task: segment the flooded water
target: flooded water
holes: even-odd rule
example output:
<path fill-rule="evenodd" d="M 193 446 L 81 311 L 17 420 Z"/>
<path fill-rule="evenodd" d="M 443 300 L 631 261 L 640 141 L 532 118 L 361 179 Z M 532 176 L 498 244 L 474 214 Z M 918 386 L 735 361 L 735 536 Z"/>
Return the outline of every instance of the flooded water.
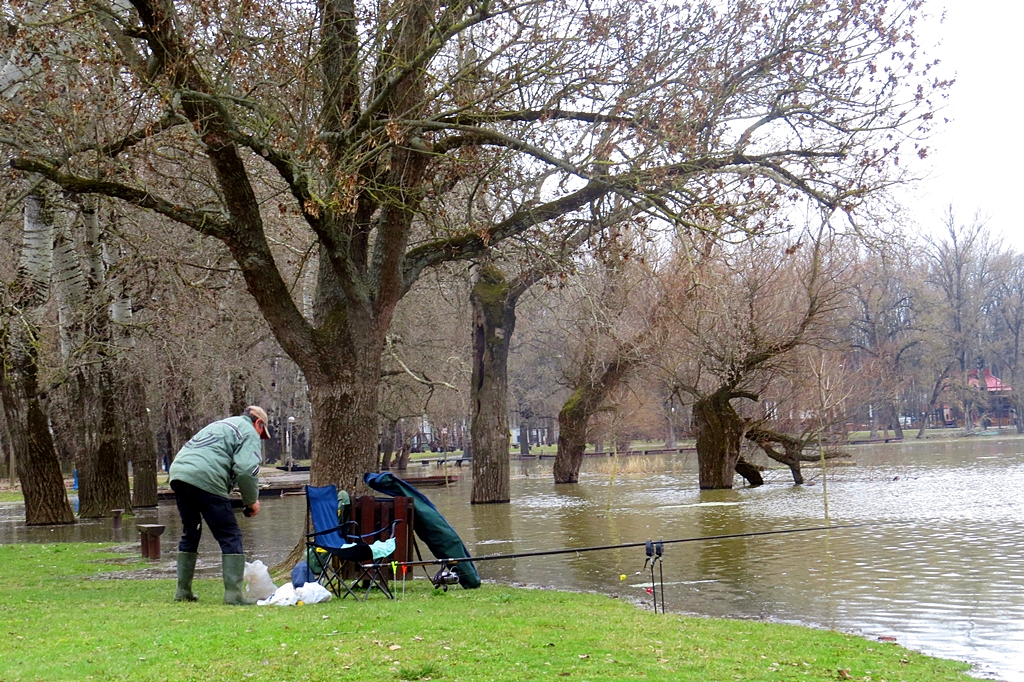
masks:
<path fill-rule="evenodd" d="M 893 637 L 903 645 L 936 655 L 970 661 L 979 675 L 1024 681 L 1024 439 L 1008 436 L 851 448 L 856 465 L 830 467 L 827 482 L 830 524 L 877 524 L 854 528 L 666 545 L 662 569 L 667 610 L 705 615 L 763 619 L 837 629 L 872 637 Z M 761 488 L 699 492 L 693 453 L 664 458 L 622 459 L 613 483 L 609 458 L 588 458 L 579 485 L 553 486 L 549 460 L 513 462 L 512 504 L 471 506 L 468 468 L 460 471 L 463 480 L 446 488 L 424 489 L 476 555 L 570 548 L 820 526 L 825 525 L 825 487 L 820 469 L 806 469 L 807 486 L 792 487 L 787 471 L 768 471 L 767 484 Z M 485 579 L 617 595 L 649 604 L 650 573 L 642 573 L 645 551 L 640 547 L 566 555 L 479 562 L 478 569 Z M 24 513 L 17 505 L 0 505 L 0 543 L 135 539 L 134 523 L 166 523 L 163 564 L 170 576 L 179 527 L 173 503 L 154 510 L 144 510 L 121 531 L 112 530 L 110 520 L 82 523 L 70 528 L 25 528 L 18 523 Z M 248 554 L 271 564 L 282 558 L 301 536 L 305 506 L 302 496 L 263 500 L 263 513 L 252 519 L 240 518 Z M 216 545 L 205 533 L 200 568 L 220 571 Z"/>

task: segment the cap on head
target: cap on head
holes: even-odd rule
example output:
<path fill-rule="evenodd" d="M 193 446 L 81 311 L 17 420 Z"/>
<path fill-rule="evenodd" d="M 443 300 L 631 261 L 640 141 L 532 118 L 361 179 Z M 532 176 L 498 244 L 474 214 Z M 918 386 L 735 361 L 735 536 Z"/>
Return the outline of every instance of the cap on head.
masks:
<path fill-rule="evenodd" d="M 266 411 L 261 407 L 253 405 L 246 408 L 243 412 L 243 416 L 248 416 L 254 423 L 258 419 L 262 421 L 264 425 L 263 433 L 260 438 L 267 439 L 271 437 L 268 417 Z"/>

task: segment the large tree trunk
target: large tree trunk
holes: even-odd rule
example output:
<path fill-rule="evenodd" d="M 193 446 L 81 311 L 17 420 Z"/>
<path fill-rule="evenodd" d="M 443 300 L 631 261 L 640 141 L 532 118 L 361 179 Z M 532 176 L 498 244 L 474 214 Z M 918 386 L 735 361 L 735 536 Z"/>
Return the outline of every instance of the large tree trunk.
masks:
<path fill-rule="evenodd" d="M 693 407 L 693 416 L 699 471 L 699 488 L 704 489 L 732 489 L 737 463 L 740 457 L 740 448 L 744 432 L 744 424 L 730 402 L 730 394 L 726 389 L 722 389 L 697 401 Z"/>
<path fill-rule="evenodd" d="M 101 518 L 109 516 L 112 509 L 131 510 L 131 494 L 128 480 L 127 463 L 123 443 L 118 399 L 109 365 L 113 360 L 106 357 L 99 373 L 99 384 L 100 416 L 98 445 L 93 462 L 91 495 L 87 498 L 80 498 L 79 518 Z"/>
<path fill-rule="evenodd" d="M 76 523 L 67 495 L 60 466 L 53 443 L 44 406 L 38 399 L 35 366 L 12 366 L 10 373 L 0 383 L 6 417 L 9 423 L 18 425 L 11 429 L 12 448 L 18 463 L 17 467 L 25 502 L 26 525 L 55 525 Z"/>
<path fill-rule="evenodd" d="M 376 354 L 371 347 L 360 359 L 330 365 L 335 370 L 328 374 L 306 372 L 312 411 L 312 444 L 310 482 L 316 486 L 334 484 L 356 495 L 366 491 L 362 475 L 378 470 L 377 442 L 379 437 L 377 407 L 381 344 L 375 344 L 371 341 L 366 346 L 375 345 Z"/>
<path fill-rule="evenodd" d="M 132 464 L 133 476 L 132 505 L 136 507 L 156 507 L 158 502 L 157 493 L 157 453 L 145 397 L 145 388 L 140 376 L 129 369 L 130 373 L 124 396 L 122 407 L 124 411 L 123 422 L 127 427 L 124 438 L 127 455 Z"/>
<path fill-rule="evenodd" d="M 39 327 L 52 267 L 53 229 L 52 211 L 42 190 L 37 189 L 25 199 L 23 244 L 20 256 L 16 288 L 18 297 L 13 308 L 19 312 L 18 319 L 5 319 L 0 334 L 0 347 L 4 360 L 0 374 L 0 393 L 25 501 L 26 524 L 31 525 L 74 524 L 75 519 L 67 497 L 59 462 L 52 438 L 44 398 L 40 396 L 38 384 L 38 343 Z"/>
<path fill-rule="evenodd" d="M 904 438 L 904 434 L 898 411 L 895 402 L 892 400 L 887 400 L 885 404 L 891 426 L 893 430 L 893 434 L 895 438 L 901 440 Z"/>
<path fill-rule="evenodd" d="M 499 269 L 489 264 L 482 267 L 470 296 L 473 312 L 473 367 L 471 383 L 471 403 L 473 411 L 471 426 L 471 440 L 474 445 L 472 503 L 508 503 L 510 498 L 509 440 L 507 366 L 509 344 L 515 325 L 515 299 L 510 301 L 508 283 Z"/>
<path fill-rule="evenodd" d="M 132 464 L 133 480 L 131 501 L 134 507 L 156 507 L 158 502 L 157 493 L 157 450 L 150 419 L 145 385 L 142 374 L 132 363 L 132 358 L 125 357 L 118 360 L 116 367 L 124 387 L 123 399 L 120 405 L 120 422 L 122 426 L 122 441 L 126 459 Z M 114 324 L 113 335 L 125 355 L 134 352 L 135 342 L 130 329 L 133 316 L 130 296 L 122 278 L 116 275 L 110 278 L 110 287 L 112 302 L 110 309 L 111 320 Z"/>
<path fill-rule="evenodd" d="M 555 484 L 573 483 L 578 482 L 579 474 L 587 442 L 588 424 L 593 411 L 588 407 L 585 388 L 578 388 L 564 404 L 558 415 L 559 433 L 556 455 L 553 470 Z"/>
<path fill-rule="evenodd" d="M 123 439 L 122 413 L 118 394 L 118 345 L 125 347 L 114 336 L 111 321 L 111 294 L 107 284 L 103 245 L 104 237 L 94 203 L 88 202 L 81 207 L 87 256 L 84 268 L 69 226 L 65 224 L 60 228 L 54 247 L 54 288 L 58 298 L 62 356 L 72 379 L 68 384 L 71 411 L 63 425 L 71 431 L 79 477 L 79 517 L 98 518 L 109 516 L 112 509 L 130 509 L 131 498 Z"/>
<path fill-rule="evenodd" d="M 559 437 L 553 472 L 556 484 L 577 482 L 588 437 L 588 426 L 590 419 L 597 411 L 611 392 L 617 387 L 624 376 L 639 360 L 640 355 L 637 351 L 638 339 L 619 346 L 596 380 L 590 378 L 590 374 L 584 370 L 585 380 L 572 393 L 559 412 Z"/>

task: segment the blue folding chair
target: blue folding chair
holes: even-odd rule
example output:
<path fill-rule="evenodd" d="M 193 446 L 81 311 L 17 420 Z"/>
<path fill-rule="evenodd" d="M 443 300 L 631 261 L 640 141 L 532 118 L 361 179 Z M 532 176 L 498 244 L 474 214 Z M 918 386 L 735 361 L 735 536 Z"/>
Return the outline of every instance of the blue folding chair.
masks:
<path fill-rule="evenodd" d="M 318 574 L 318 581 L 340 599 L 350 595 L 357 599 L 366 600 L 373 589 L 377 589 L 391 599 L 395 598 L 382 571 L 384 560 L 395 552 L 395 529 L 401 519 L 395 520 L 390 526 L 390 538 L 385 541 L 367 544 L 366 539 L 381 535 L 387 528 L 360 535 L 354 532 L 344 533 L 344 529 L 358 529 L 353 520 L 339 525 L 337 489 L 335 485 L 314 487 L 306 486 L 307 509 L 305 534 L 307 551 L 307 559 L 313 572 Z M 350 563 L 356 567 L 356 579 L 349 581 L 345 576 L 345 563 Z M 361 597 L 352 589 L 361 583 L 366 590 Z"/>

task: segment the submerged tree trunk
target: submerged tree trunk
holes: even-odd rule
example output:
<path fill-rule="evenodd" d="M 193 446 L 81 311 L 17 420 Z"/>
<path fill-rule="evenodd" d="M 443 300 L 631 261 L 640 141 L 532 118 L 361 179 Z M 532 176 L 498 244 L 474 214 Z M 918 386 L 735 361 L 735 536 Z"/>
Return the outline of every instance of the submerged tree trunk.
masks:
<path fill-rule="evenodd" d="M 530 455 L 530 439 L 529 435 L 530 427 L 530 412 L 521 410 L 519 417 L 519 451 L 520 457 L 526 457 Z"/>
<path fill-rule="evenodd" d="M 745 429 L 744 423 L 731 404 L 732 393 L 724 388 L 697 401 L 693 406 L 693 416 L 699 472 L 699 488 L 704 489 L 732 489 L 737 463 L 740 457 L 740 448 Z"/>
<path fill-rule="evenodd" d="M 488 264 L 481 267 L 470 296 L 473 312 L 473 367 L 471 383 L 471 402 L 473 413 L 471 425 L 471 440 L 474 445 L 472 503 L 507 503 L 510 499 L 510 481 L 507 365 L 509 344 L 515 325 L 515 304 L 518 296 L 511 297 L 507 280 L 497 267 Z"/>
<path fill-rule="evenodd" d="M 736 473 L 740 474 L 748 483 L 752 487 L 756 487 L 764 484 L 764 480 L 761 474 L 761 468 L 749 462 L 741 456 L 737 461 L 735 469 Z"/>
<path fill-rule="evenodd" d="M 600 408 L 608 396 L 619 384 L 628 371 L 639 361 L 640 355 L 637 350 L 641 338 L 624 343 L 617 348 L 610 361 L 605 364 L 595 380 L 587 373 L 581 385 L 576 388 L 564 404 L 559 413 L 559 437 L 553 472 L 556 484 L 577 482 L 588 437 L 588 427 L 590 419 Z"/>
<path fill-rule="evenodd" d="M 25 501 L 26 525 L 50 525 L 75 523 L 75 519 L 69 503 L 46 412 L 45 395 L 40 394 L 38 384 L 38 336 L 52 265 L 53 231 L 53 214 L 43 190 L 37 188 L 25 200 L 23 240 L 16 283 L 15 317 L 5 317 L 0 333 L 0 347 L 4 360 L 0 374 L 0 393 Z"/>
<path fill-rule="evenodd" d="M 791 470 L 795 484 L 799 485 L 804 483 L 801 468 L 801 462 L 818 462 L 823 458 L 820 452 L 813 454 L 805 454 L 805 449 L 811 437 L 817 439 L 817 435 L 800 437 L 776 431 L 760 426 L 753 426 L 746 431 L 745 437 L 759 446 L 766 455 L 772 459 L 787 465 Z M 849 457 L 843 453 L 832 452 L 824 454 L 824 458 L 828 460 Z M 775 447 L 776 444 L 783 446 L 783 452 L 779 452 Z"/>
<path fill-rule="evenodd" d="M 558 416 L 559 434 L 556 456 L 553 471 L 555 484 L 577 483 L 587 441 L 587 427 L 593 411 L 586 403 L 586 393 L 584 388 L 578 388 L 569 398 L 561 409 Z"/>

